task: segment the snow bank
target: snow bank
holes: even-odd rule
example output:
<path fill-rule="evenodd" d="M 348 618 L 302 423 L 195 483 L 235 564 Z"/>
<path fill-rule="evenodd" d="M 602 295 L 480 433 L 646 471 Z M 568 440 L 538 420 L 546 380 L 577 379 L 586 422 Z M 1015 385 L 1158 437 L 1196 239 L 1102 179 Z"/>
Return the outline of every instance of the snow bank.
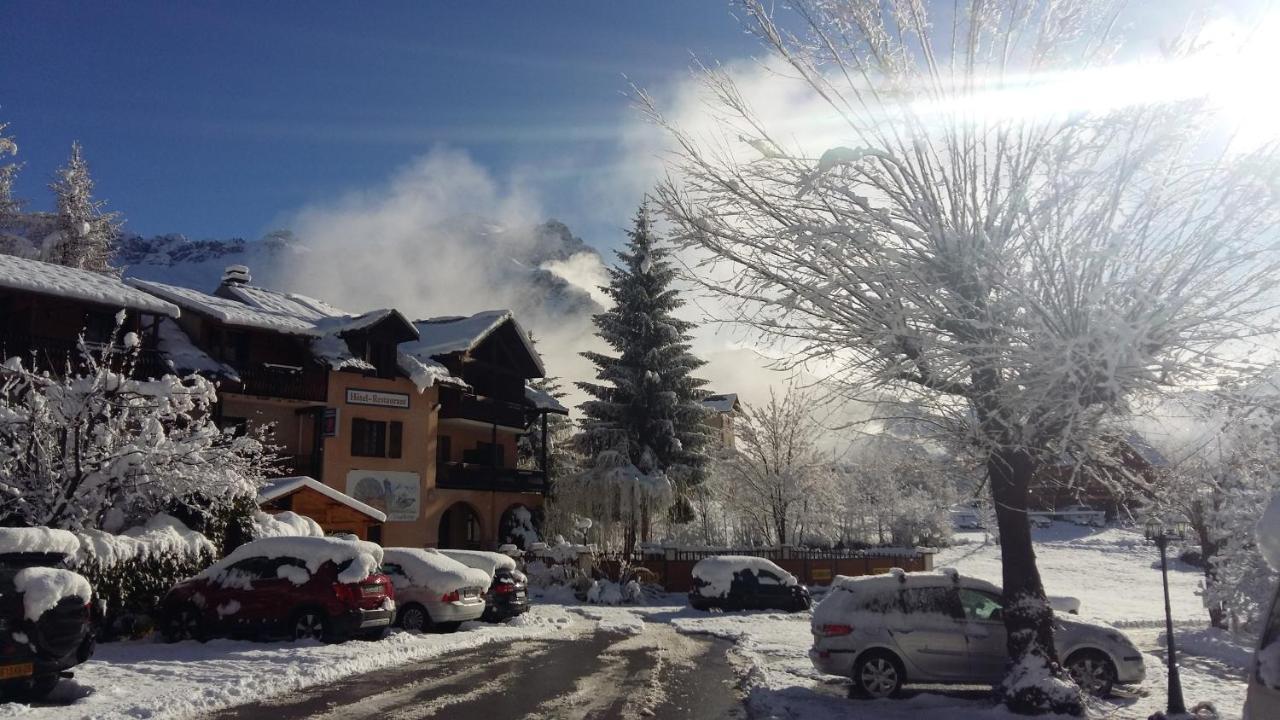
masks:
<path fill-rule="evenodd" d="M 350 565 L 338 575 L 337 580 L 342 583 L 355 583 L 377 571 L 382 562 L 383 552 L 381 547 L 372 543 L 321 537 L 295 537 L 283 536 L 258 539 L 240 546 L 197 576 L 218 583 L 233 583 L 237 581 L 236 574 L 227 571 L 231 566 L 245 559 L 259 557 L 292 557 L 303 561 L 309 573 L 313 574 L 326 562 L 332 562 L 337 566 L 350 560 Z"/>
<path fill-rule="evenodd" d="M 1280 494 L 1277 494 L 1271 501 L 1257 525 L 1256 530 L 1257 539 L 1260 550 L 1267 563 L 1273 570 L 1280 572 Z"/>
<path fill-rule="evenodd" d="M 464 565 L 484 571 L 492 578 L 498 569 L 516 570 L 516 563 L 514 559 L 508 556 L 493 552 L 472 550 L 450 549 L 443 549 L 438 551 L 444 555 Z"/>
<path fill-rule="evenodd" d="M 443 594 L 468 587 L 477 587 L 484 591 L 490 585 L 491 577 L 486 571 L 465 565 L 433 549 L 398 548 L 384 548 L 384 563 L 399 565 L 410 585 L 428 588 L 434 592 Z M 404 583 L 399 574 L 392 574 L 392 578 L 398 590 Z"/>
<path fill-rule="evenodd" d="M 285 536 L 324 537 L 324 531 L 318 523 L 309 517 L 289 511 L 281 512 L 273 515 L 259 510 L 254 512 L 252 519 L 253 534 L 255 538 L 281 537 Z"/>
<path fill-rule="evenodd" d="M 14 576 L 15 589 L 23 595 L 24 613 L 26 619 L 35 622 L 47 611 L 53 608 L 65 598 L 79 598 L 87 604 L 92 598 L 92 587 L 86 579 L 77 573 L 67 570 L 42 567 L 33 567 L 20 570 Z"/>
<path fill-rule="evenodd" d="M 593 582 L 587 593 L 587 601 L 593 604 L 618 605 L 625 603 L 629 604 L 638 602 L 641 597 L 641 589 L 639 583 L 632 579 L 625 584 L 606 580 Z"/>
<path fill-rule="evenodd" d="M 726 555 L 705 558 L 696 563 L 692 570 L 692 575 L 695 580 L 696 592 L 705 597 L 725 597 L 729 592 L 735 575 L 745 571 L 757 574 L 764 570 L 780 578 L 783 584 L 789 586 L 799 584 L 795 577 L 774 563 L 764 558 L 749 556 L 738 556 Z"/>
<path fill-rule="evenodd" d="M 80 541 L 69 531 L 40 527 L 30 527 L 28 528 L 0 528 L 0 554 L 29 553 L 51 553 L 72 556 L 76 555 L 80 548 Z"/>

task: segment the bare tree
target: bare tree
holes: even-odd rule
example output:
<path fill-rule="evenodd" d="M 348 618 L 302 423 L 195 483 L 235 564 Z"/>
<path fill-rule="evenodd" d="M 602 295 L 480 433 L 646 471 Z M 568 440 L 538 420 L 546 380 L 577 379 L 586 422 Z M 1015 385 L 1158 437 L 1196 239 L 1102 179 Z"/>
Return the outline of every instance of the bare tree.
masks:
<path fill-rule="evenodd" d="M 983 450 L 1001 538 L 1010 672 L 1001 687 L 1003 702 L 1018 712 L 1084 712 L 1077 690 L 1058 668 L 1049 608 L 1033 551 L 1027 515 L 1028 486 L 1037 465 L 1088 439 L 1102 419 L 1134 392 L 1207 377 L 1226 344 L 1257 334 L 1278 263 L 1275 146 L 1229 155 L 1210 145 L 1211 106 L 1203 99 L 1038 108 L 1055 79 L 1107 67 L 1114 57 L 1118 3 L 1081 0 L 959 2 L 936 21 L 919 0 L 799 0 L 784 22 L 774 20 L 772 4 L 745 0 L 747 22 L 836 120 L 851 144 L 808 153 L 795 132 L 776 133 L 762 120 L 728 72 L 712 67 L 703 73 L 719 132 L 710 141 L 666 119 L 651 97 L 640 95 L 649 116 L 668 131 L 677 148 L 659 198 L 709 285 L 736 308 L 730 316 L 796 348 L 796 361 L 821 361 L 855 386 L 893 392 L 971 417 Z M 1175 43 L 1171 55 L 1194 53 L 1192 43 Z"/>
<path fill-rule="evenodd" d="M 786 544 L 802 538 L 804 505 L 823 483 L 829 483 L 830 461 L 819 448 L 818 442 L 824 430 L 813 414 L 816 401 L 812 392 L 789 384 L 780 396 L 771 388 L 769 401 L 761 406 L 746 405 L 737 427 L 738 449 L 727 461 L 724 480 L 738 500 L 735 504 L 749 524 L 764 532 L 769 543 Z"/>

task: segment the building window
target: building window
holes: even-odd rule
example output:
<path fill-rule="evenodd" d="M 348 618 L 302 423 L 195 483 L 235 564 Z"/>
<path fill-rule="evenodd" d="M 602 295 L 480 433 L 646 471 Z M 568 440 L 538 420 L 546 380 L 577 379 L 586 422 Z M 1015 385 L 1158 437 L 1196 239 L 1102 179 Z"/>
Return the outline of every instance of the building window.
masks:
<path fill-rule="evenodd" d="M 379 457 L 400 458 L 402 451 L 402 422 L 373 421 L 360 418 L 353 418 L 351 433 L 351 455 L 358 457 Z"/>
<path fill-rule="evenodd" d="M 451 437 L 447 436 L 439 436 L 437 439 L 437 464 L 442 465 L 451 461 L 452 454 L 451 449 Z"/>
<path fill-rule="evenodd" d="M 504 445 L 479 441 L 474 449 L 463 451 L 463 462 L 471 464 L 492 465 L 496 467 L 505 467 Z"/>

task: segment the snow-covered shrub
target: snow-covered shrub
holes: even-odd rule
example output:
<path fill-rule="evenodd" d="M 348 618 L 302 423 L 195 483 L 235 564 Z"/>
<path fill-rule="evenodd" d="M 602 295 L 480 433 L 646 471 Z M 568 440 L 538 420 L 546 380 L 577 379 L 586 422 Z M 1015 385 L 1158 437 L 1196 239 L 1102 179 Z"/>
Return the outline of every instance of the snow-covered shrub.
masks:
<path fill-rule="evenodd" d="M 157 380 L 133 380 L 128 375 L 133 358 L 126 354 L 122 373 L 111 368 L 120 364 L 109 346 L 97 355 L 84 350 L 85 372 L 57 377 L 27 369 L 19 356 L 0 364 L 0 526 L 49 526 L 75 531 L 86 529 L 117 530 L 155 515 L 183 508 L 212 516 L 255 494 L 270 460 L 266 447 L 256 438 L 225 433 L 212 422 L 217 390 L 212 382 L 197 375 L 181 378 L 169 374 Z"/>
<path fill-rule="evenodd" d="M 586 594 L 587 601 L 593 604 L 613 605 L 628 604 L 634 604 L 640 601 L 642 597 L 641 585 L 635 580 L 630 580 L 624 583 L 607 580 L 597 580 L 592 583 Z"/>
<path fill-rule="evenodd" d="M 139 635 L 154 625 L 154 614 L 163 595 L 177 582 L 201 572 L 216 559 L 215 545 L 202 534 L 191 530 L 174 518 L 160 513 L 143 526 L 131 528 L 118 535 L 98 530 L 84 530 L 77 534 L 81 549 L 69 562 L 75 570 L 86 577 L 94 588 L 96 597 L 104 607 L 102 634 L 105 640 L 121 635 Z"/>

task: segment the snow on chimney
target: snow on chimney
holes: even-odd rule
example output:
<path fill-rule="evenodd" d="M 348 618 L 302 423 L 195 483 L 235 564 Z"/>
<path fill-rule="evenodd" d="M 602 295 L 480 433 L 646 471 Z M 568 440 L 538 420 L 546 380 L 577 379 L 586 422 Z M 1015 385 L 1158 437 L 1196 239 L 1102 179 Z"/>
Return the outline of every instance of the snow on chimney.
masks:
<path fill-rule="evenodd" d="M 252 279 L 249 268 L 244 265 L 230 265 L 225 268 L 221 283 L 231 285 L 246 285 L 250 283 Z"/>

